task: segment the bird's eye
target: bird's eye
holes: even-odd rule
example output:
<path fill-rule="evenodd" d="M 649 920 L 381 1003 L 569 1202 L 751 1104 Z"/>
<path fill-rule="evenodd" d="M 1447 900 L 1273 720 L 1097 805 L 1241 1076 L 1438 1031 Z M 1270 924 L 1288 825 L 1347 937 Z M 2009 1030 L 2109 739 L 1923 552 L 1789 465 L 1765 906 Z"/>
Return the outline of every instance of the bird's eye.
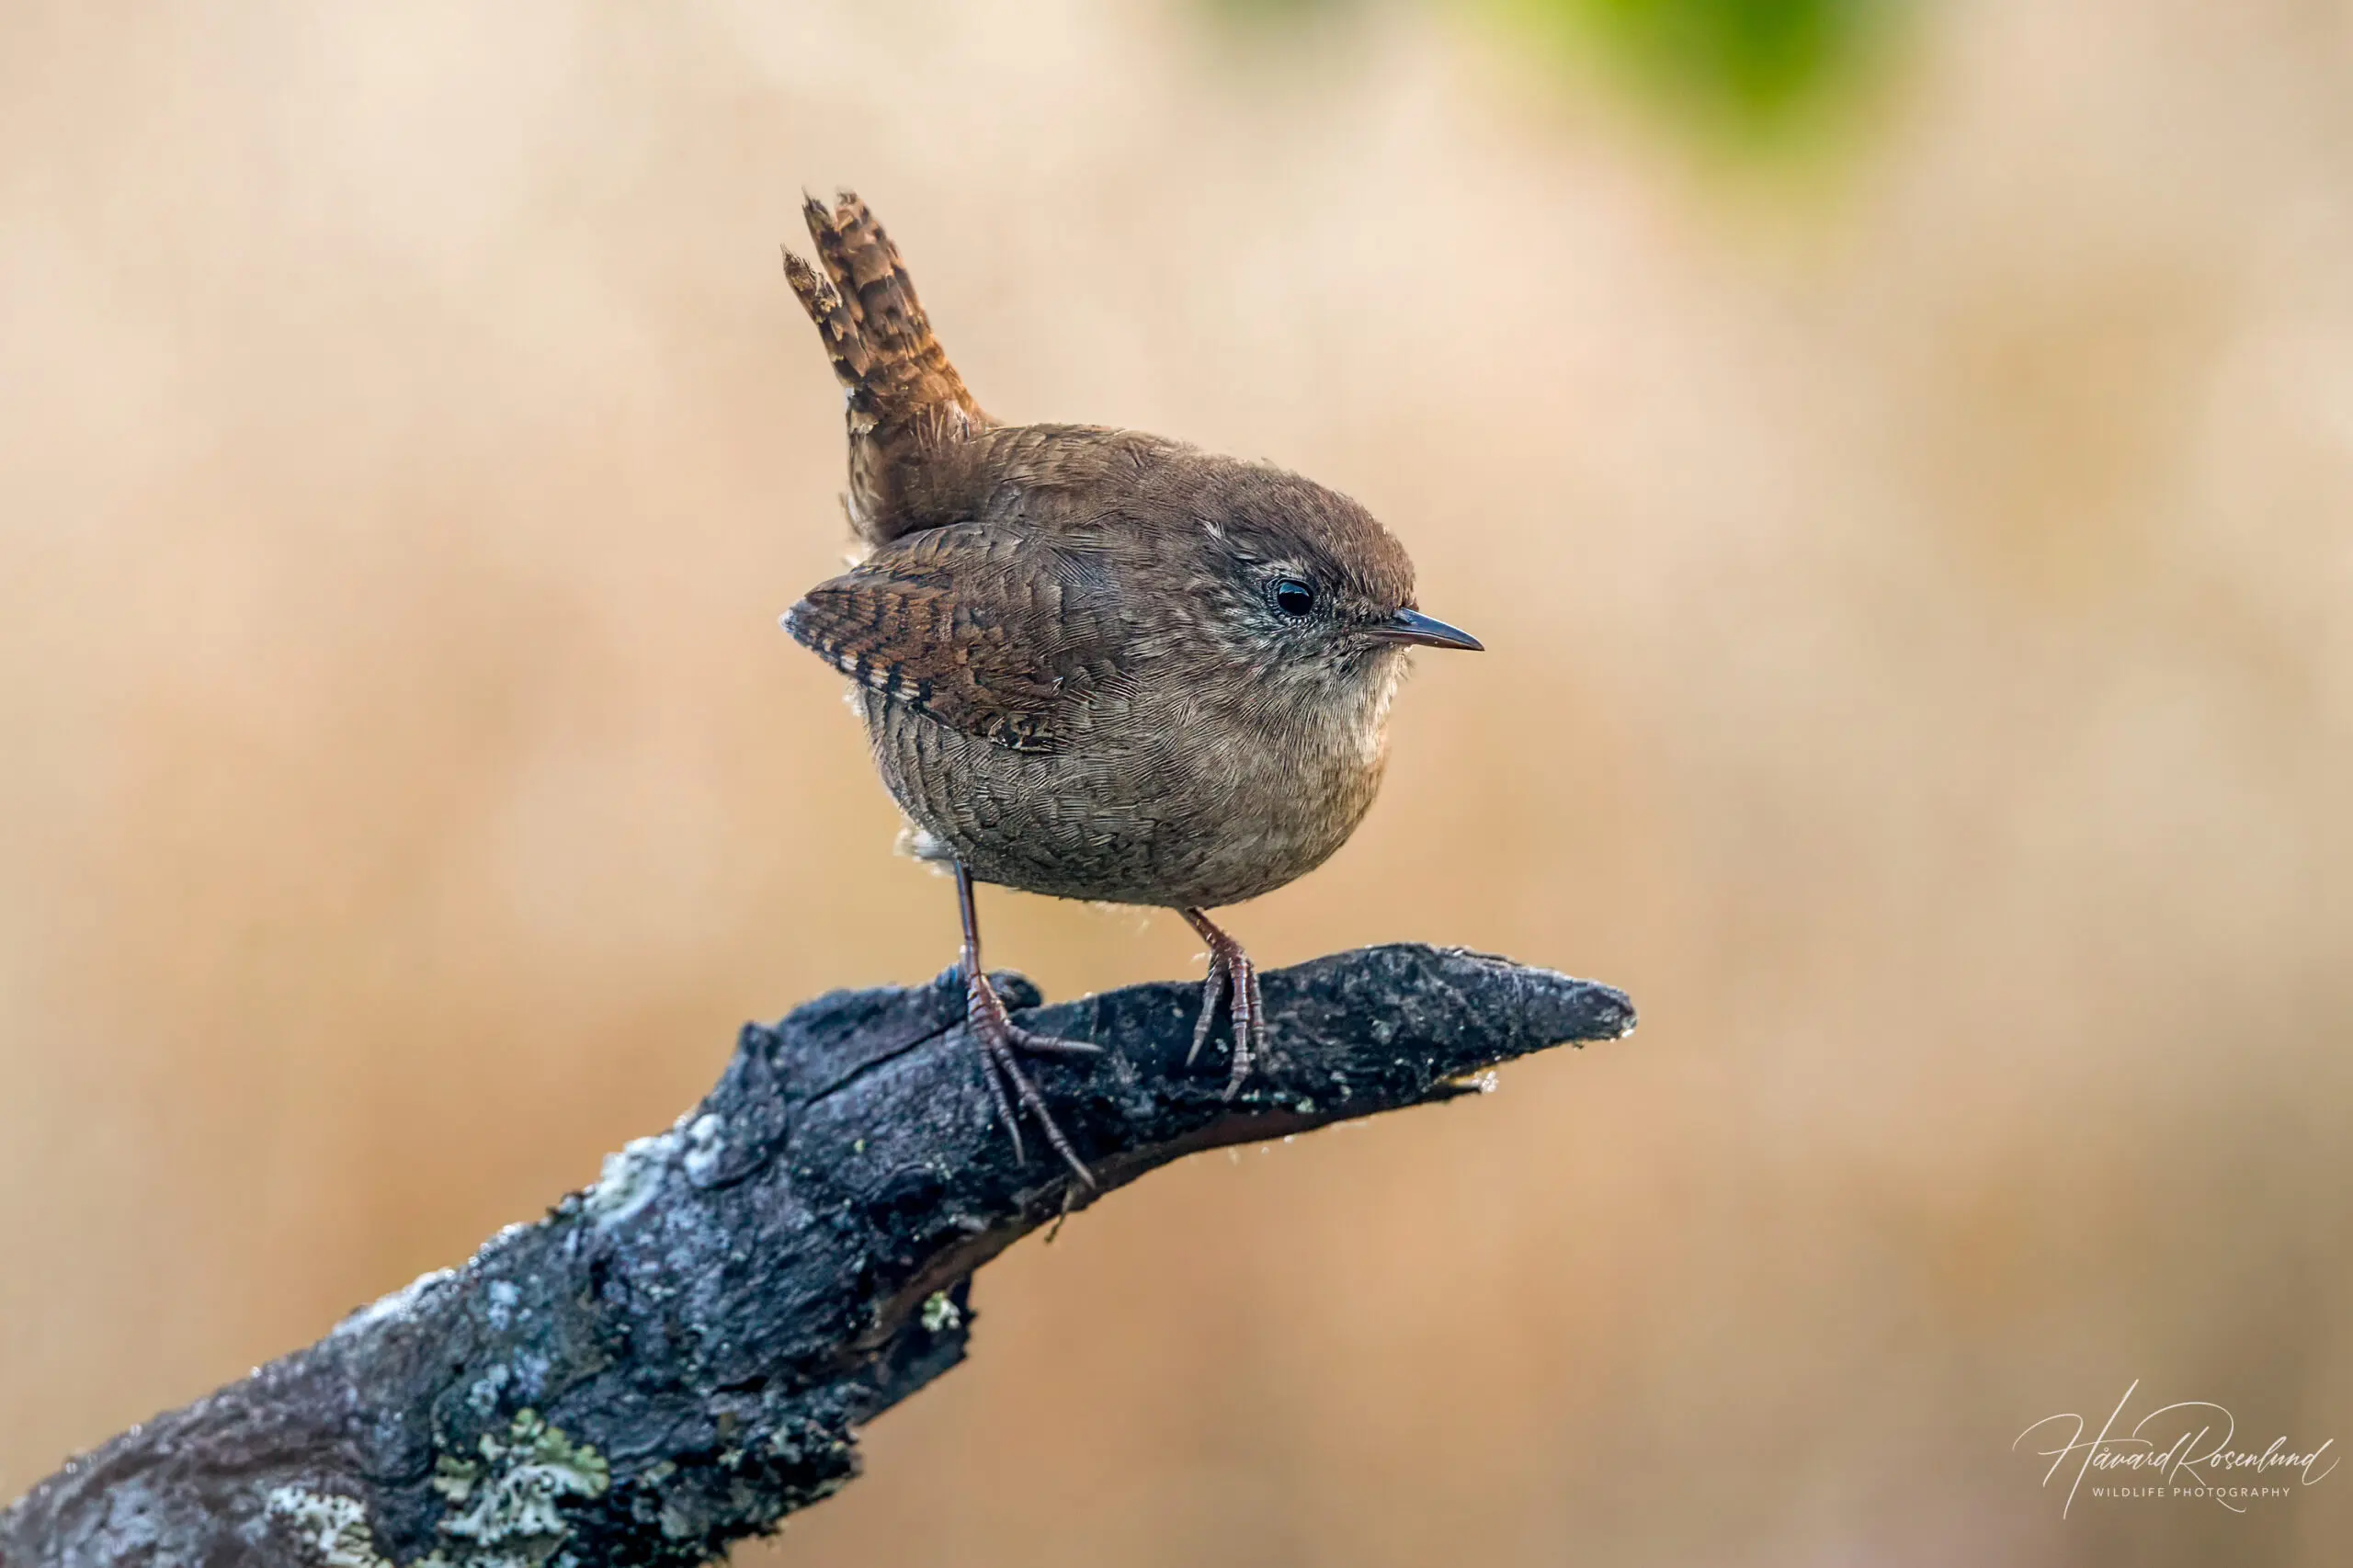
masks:
<path fill-rule="evenodd" d="M 1295 618 L 1307 616 L 1314 608 L 1315 594 L 1312 585 L 1296 578 L 1282 578 L 1274 583 L 1271 589 L 1272 601 L 1283 614 Z"/>

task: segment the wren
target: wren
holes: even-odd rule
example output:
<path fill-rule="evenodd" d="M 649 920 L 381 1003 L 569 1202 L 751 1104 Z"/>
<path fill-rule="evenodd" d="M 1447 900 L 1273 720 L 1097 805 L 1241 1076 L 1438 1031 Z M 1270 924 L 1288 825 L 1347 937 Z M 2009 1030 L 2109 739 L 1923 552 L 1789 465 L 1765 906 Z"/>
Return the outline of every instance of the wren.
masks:
<path fill-rule="evenodd" d="M 1225 1096 L 1233 1097 L 1265 1049 L 1264 1012 L 1252 960 L 1205 913 L 1279 888 L 1320 865 L 1347 839 L 1373 801 L 1384 767 L 1386 719 L 1411 645 L 1477 651 L 1477 640 L 1417 610 L 1408 554 L 1361 505 L 1296 474 L 1131 430 L 1064 424 L 1005 425 L 982 411 L 935 337 L 897 251 L 859 199 L 845 191 L 832 210 L 812 198 L 804 210 L 819 267 L 787 251 L 783 266 L 847 392 L 849 521 L 866 553 L 850 571 L 809 591 L 782 619 L 793 637 L 847 676 L 882 779 L 911 824 L 914 853 L 953 866 L 963 930 L 959 967 L 985 1082 L 1019 1155 L 1018 1104 L 1082 1180 L 1093 1179 L 1019 1064 L 1017 1052 L 1091 1052 L 1095 1046 L 1038 1035 L 1013 1022 L 983 970 L 972 887 L 976 880 L 1057 897 L 1176 909 L 1209 945 L 1209 968 L 1189 1064 L 1205 1045 L 1220 1002 L 1228 1002 L 1233 1044 Z"/>

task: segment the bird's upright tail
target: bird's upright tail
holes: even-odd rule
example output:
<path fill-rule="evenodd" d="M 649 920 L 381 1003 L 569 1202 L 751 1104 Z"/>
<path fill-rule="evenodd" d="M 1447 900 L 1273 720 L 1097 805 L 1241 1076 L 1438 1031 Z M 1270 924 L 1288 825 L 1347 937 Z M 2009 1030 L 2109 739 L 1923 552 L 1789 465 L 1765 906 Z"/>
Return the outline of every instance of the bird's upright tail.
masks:
<path fill-rule="evenodd" d="M 860 199 L 844 190 L 832 209 L 812 197 L 803 210 L 822 271 L 788 249 L 783 262 L 790 284 L 819 332 L 848 398 L 851 490 L 847 501 L 858 533 L 878 543 L 899 533 L 893 473 L 938 441 L 957 439 L 993 423 L 972 396 L 932 331 L 898 251 Z"/>
<path fill-rule="evenodd" d="M 994 424 L 970 393 L 934 335 L 898 251 L 861 199 L 845 189 L 832 209 L 811 197 L 803 211 L 822 271 L 788 250 L 783 258 L 789 282 L 820 333 L 838 378 L 847 392 L 849 489 L 843 499 L 855 531 L 876 545 L 935 521 L 940 449 Z"/>

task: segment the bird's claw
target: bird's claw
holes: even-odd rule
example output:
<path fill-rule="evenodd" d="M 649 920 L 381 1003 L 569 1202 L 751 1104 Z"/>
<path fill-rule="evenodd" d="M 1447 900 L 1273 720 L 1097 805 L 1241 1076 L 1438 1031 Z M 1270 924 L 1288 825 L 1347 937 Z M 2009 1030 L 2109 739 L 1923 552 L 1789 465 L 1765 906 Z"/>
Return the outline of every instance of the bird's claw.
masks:
<path fill-rule="evenodd" d="M 964 971 L 968 1030 L 982 1051 L 984 1078 L 996 1109 L 1013 1142 L 1017 1163 L 1027 1161 L 1016 1104 L 1031 1113 L 1051 1146 L 1082 1182 L 1092 1187 L 1097 1184 L 1088 1166 L 1079 1158 L 1029 1077 L 1018 1066 L 1017 1051 L 1069 1057 L 1099 1054 L 1102 1048 L 1093 1043 L 1039 1034 L 1014 1023 L 990 981 L 974 967 Z"/>
<path fill-rule="evenodd" d="M 1229 1000 L 1233 1046 L 1230 1076 L 1221 1097 L 1230 1101 L 1238 1094 L 1255 1064 L 1266 1052 L 1265 1021 L 1256 965 L 1237 942 L 1197 911 L 1186 911 L 1186 917 L 1209 945 L 1209 966 L 1202 991 L 1202 1003 L 1186 1064 L 1192 1066 L 1208 1040 L 1221 999 Z"/>

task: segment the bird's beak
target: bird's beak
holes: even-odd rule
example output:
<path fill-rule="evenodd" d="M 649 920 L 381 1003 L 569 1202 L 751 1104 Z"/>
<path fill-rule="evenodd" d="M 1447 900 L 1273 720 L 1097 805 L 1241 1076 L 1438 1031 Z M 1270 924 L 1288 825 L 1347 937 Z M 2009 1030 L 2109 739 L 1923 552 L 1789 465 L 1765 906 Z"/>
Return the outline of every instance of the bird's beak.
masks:
<path fill-rule="evenodd" d="M 1483 645 L 1469 633 L 1412 609 L 1404 609 L 1367 629 L 1370 635 L 1379 641 L 1465 651 L 1483 651 Z"/>

